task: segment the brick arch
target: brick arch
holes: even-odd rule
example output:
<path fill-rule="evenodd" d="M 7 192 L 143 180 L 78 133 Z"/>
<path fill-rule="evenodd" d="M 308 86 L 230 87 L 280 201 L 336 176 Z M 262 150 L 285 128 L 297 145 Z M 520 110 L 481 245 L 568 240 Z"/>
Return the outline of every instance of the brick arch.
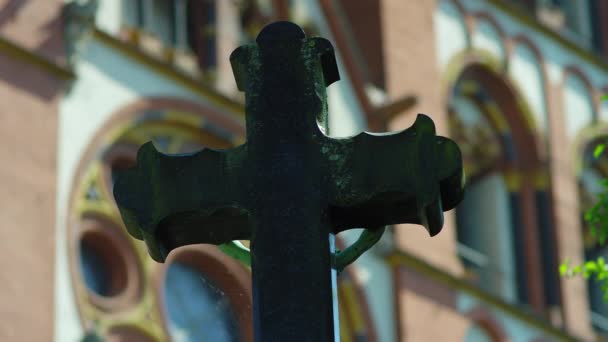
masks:
<path fill-rule="evenodd" d="M 535 56 L 541 67 L 541 71 L 544 79 L 544 83 L 546 83 L 546 72 L 544 66 L 545 65 L 544 61 L 544 57 L 541 51 L 537 46 L 535 42 L 527 36 L 522 34 L 518 34 L 510 38 L 511 43 L 510 44 L 513 49 L 517 44 L 521 44 L 529 48 Z"/>
<path fill-rule="evenodd" d="M 544 116 L 548 126 L 550 125 L 549 106 L 548 100 L 546 92 L 548 85 L 548 78 L 545 60 L 541 51 L 535 43 L 529 37 L 522 34 L 519 34 L 509 39 L 508 43 L 507 60 L 510 61 L 518 45 L 519 46 L 523 46 L 531 51 L 536 61 L 537 69 L 540 74 L 543 95 L 542 104 L 545 110 L 545 113 L 537 113 Z M 520 110 L 524 112 L 529 121 L 534 123 L 535 129 L 535 133 L 539 138 L 537 147 L 537 151 L 547 159 L 547 147 L 542 138 L 543 133 L 541 130 L 540 123 L 536 121 L 531 109 L 527 103 L 523 102 L 520 105 Z M 523 90 L 519 88 L 515 81 L 511 81 L 511 85 L 518 95 L 518 98 L 522 98 Z"/>
<path fill-rule="evenodd" d="M 500 38 L 500 42 L 499 42 L 505 53 L 505 60 L 509 53 L 507 41 L 508 43 L 507 35 L 506 33 L 494 16 L 490 13 L 485 11 L 478 11 L 473 14 L 474 21 L 473 24 L 473 28 L 476 28 L 477 24 L 484 21 L 490 24 L 494 29 L 497 33 Z"/>
<path fill-rule="evenodd" d="M 463 22 L 467 23 L 466 22 L 467 15 L 468 13 L 464 5 L 463 5 L 461 0 L 441 0 L 437 1 L 437 7 L 438 7 L 443 3 L 449 3 L 455 7 L 458 11 L 463 19 Z"/>
<path fill-rule="evenodd" d="M 473 15 L 476 20 L 476 22 L 484 20 L 491 24 L 497 32 L 503 41 L 501 42 L 504 46 L 504 40 L 507 36 L 504 30 L 494 16 L 490 13 L 486 11 L 478 11 L 474 13 L 473 14 Z"/>
<path fill-rule="evenodd" d="M 512 136 L 514 145 L 517 150 L 518 158 L 511 167 L 517 168 L 521 170 L 532 171 L 536 170 L 541 161 L 539 156 L 537 147 L 538 143 L 534 134 L 535 128 L 521 108 L 518 104 L 522 102 L 521 98 L 515 89 L 504 76 L 496 73 L 492 68 L 485 64 L 479 63 L 471 63 L 464 67 L 455 82 L 463 80 L 471 80 L 476 82 L 483 86 L 486 91 L 496 104 L 502 111 L 508 124 L 509 131 Z"/>
<path fill-rule="evenodd" d="M 591 134 L 597 130 L 590 126 L 594 125 L 599 121 L 598 118 L 600 106 L 599 95 L 594 95 L 594 89 L 591 82 L 584 72 L 576 66 L 570 65 L 564 68 L 563 75 L 560 86 L 562 94 L 561 98 L 562 102 L 561 104 L 564 114 L 564 118 L 567 123 L 568 112 L 564 105 L 566 85 L 567 80 L 571 77 L 578 80 L 583 84 L 585 93 L 592 110 L 590 122 L 575 133 L 574 137 L 570 139 L 574 148 L 569 149 L 569 153 L 573 153 L 575 162 L 580 160 L 579 147 L 582 142 Z M 580 171 L 579 164 L 573 171 Z"/>
<path fill-rule="evenodd" d="M 564 83 L 567 78 L 567 76 L 572 75 L 579 78 L 582 81 L 589 92 L 590 96 L 591 95 L 593 88 L 594 88 L 589 78 L 581 68 L 575 65 L 568 65 L 564 67 L 562 83 Z"/>
<path fill-rule="evenodd" d="M 462 20 L 462 24 L 464 25 L 466 36 L 467 45 L 470 45 L 471 41 L 471 34 L 474 22 L 473 18 L 470 14 L 466 9 L 461 0 L 438 0 L 437 3 L 437 8 L 443 4 L 449 4 L 453 6 L 457 11 Z"/>
<path fill-rule="evenodd" d="M 599 109 L 600 103 L 599 94 L 596 94 L 595 89 L 586 73 L 582 69 L 575 65 L 567 65 L 564 69 L 563 76 L 561 84 L 561 88 L 564 89 L 569 76 L 578 78 L 584 85 L 586 89 L 587 94 L 591 102 L 593 113 L 593 121 L 596 122 L 598 118 Z M 608 86 L 606 86 L 606 87 L 608 91 Z"/>
<path fill-rule="evenodd" d="M 500 58 L 487 51 L 471 48 L 470 50 L 464 51 L 456 55 L 449 61 L 441 78 L 441 97 L 443 106 L 447 108 L 451 102 L 456 84 L 465 69 L 470 65 L 479 64 L 484 66 L 489 70 L 497 74 L 501 74 L 505 71 L 504 66 Z"/>
<path fill-rule="evenodd" d="M 443 106 L 448 107 L 451 101 L 456 84 L 468 69 L 473 68 L 484 71 L 487 75 L 485 82 L 494 89 L 497 85 L 505 91 L 505 95 L 500 95 L 500 99 L 509 98 L 513 101 L 509 108 L 515 108 L 509 113 L 517 115 L 511 117 L 520 117 L 514 121 L 514 123 L 521 122 L 512 128 L 520 127 L 523 128 L 522 132 L 529 132 L 531 136 L 538 135 L 538 126 L 529 106 L 522 96 L 522 92 L 512 81 L 506 73 L 506 66 L 498 57 L 487 51 L 476 49 L 472 49 L 462 52 L 452 58 L 442 76 L 441 83 Z M 543 160 L 546 158 L 542 152 L 544 148 L 542 140 L 537 137 L 533 137 L 536 154 Z M 487 85 L 482 82 L 485 87 Z"/>
<path fill-rule="evenodd" d="M 469 311 L 466 316 L 471 319 L 474 324 L 478 325 L 484 329 L 488 333 L 492 339 L 492 342 L 505 342 L 509 340 L 508 336 L 505 330 L 495 318 L 491 312 L 481 306 L 477 306 Z"/>

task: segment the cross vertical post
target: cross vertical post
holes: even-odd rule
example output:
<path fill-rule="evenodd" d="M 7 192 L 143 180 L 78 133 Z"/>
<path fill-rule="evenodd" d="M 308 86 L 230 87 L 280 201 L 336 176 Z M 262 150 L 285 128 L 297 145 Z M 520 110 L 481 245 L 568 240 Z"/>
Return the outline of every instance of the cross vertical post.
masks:
<path fill-rule="evenodd" d="M 258 36 L 255 43 L 239 47 L 230 57 L 238 89 L 245 92 L 247 136 L 246 143 L 229 150 L 205 150 L 189 155 L 170 156 L 159 153 L 150 142 L 139 149 L 137 167 L 118 173 L 114 194 L 127 229 L 134 237 L 144 240 L 153 259 L 162 263 L 171 250 L 184 245 L 199 243 L 223 244 L 235 240 L 251 240 L 254 335 L 256 341 L 333 341 L 337 338 L 332 273 L 332 234 L 356 227 L 376 227 L 399 223 L 417 223 L 425 226 L 431 235 L 437 234 L 443 225 L 443 211 L 451 209 L 461 200 L 463 193 L 463 175 L 460 151 L 453 141 L 436 135 L 433 120 L 421 114 L 412 127 L 399 133 L 378 135 L 363 133 L 351 138 L 334 139 L 327 136 L 328 117 L 326 87 L 340 79 L 332 46 L 324 38 L 307 38 L 301 28 L 290 22 L 278 22 L 266 26 Z"/>

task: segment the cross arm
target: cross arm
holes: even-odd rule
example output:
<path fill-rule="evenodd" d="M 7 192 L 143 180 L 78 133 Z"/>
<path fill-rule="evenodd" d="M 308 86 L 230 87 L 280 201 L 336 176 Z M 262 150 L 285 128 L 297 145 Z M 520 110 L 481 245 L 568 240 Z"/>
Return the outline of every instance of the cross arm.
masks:
<path fill-rule="evenodd" d="M 464 190 L 464 178 L 461 154 L 457 145 L 449 139 L 436 135 L 433 121 L 425 115 L 419 114 L 413 126 L 401 132 L 386 134 L 362 133 L 354 137 L 343 139 L 328 139 L 322 150 L 326 157 L 331 176 L 330 187 L 330 215 L 335 232 L 355 227 L 373 227 L 403 223 L 412 223 L 424 225 L 432 236 L 439 233 L 443 225 L 443 212 L 451 209 L 457 205 L 462 198 Z"/>
<path fill-rule="evenodd" d="M 175 155 L 166 155 L 157 151 L 151 142 L 143 145 L 138 152 L 137 165 L 129 170 L 115 171 L 114 197 L 128 232 L 137 239 L 144 240 L 153 259 L 162 263 L 171 250 L 183 245 L 198 243 L 221 244 L 236 240 L 249 238 L 249 230 L 247 212 L 239 204 L 239 173 L 244 147 L 238 147 L 227 151 L 206 149 L 193 154 Z"/>

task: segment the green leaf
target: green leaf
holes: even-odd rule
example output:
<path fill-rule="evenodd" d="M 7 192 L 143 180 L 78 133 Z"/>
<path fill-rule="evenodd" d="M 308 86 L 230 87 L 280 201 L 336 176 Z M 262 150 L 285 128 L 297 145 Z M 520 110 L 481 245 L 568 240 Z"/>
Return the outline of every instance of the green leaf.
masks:
<path fill-rule="evenodd" d="M 595 159 L 599 158 L 604 151 L 606 147 L 606 145 L 602 143 L 600 144 L 598 144 L 595 148 L 593 154 Z"/>
<path fill-rule="evenodd" d="M 598 270 L 598 265 L 594 262 L 596 261 L 586 261 L 584 265 L 585 269 L 591 272 L 594 272 Z"/>
<path fill-rule="evenodd" d="M 608 94 L 606 94 L 602 96 L 599 98 L 603 101 L 608 101 Z"/>
<path fill-rule="evenodd" d="M 561 276 L 567 276 L 569 272 L 569 267 L 567 261 L 566 263 L 562 263 L 559 267 L 559 272 Z"/>

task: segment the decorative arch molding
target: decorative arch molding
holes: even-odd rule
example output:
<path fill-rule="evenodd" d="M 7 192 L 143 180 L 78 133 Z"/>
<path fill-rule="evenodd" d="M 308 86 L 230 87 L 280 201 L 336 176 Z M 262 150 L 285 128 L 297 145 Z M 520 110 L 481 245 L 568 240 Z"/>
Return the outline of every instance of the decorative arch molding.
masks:
<path fill-rule="evenodd" d="M 450 60 L 461 51 L 471 49 L 471 37 L 473 18 L 468 13 L 459 0 L 442 0 L 437 2 L 437 5 L 434 18 L 434 26 L 435 30 L 437 59 L 441 70 L 446 70 Z M 456 37 L 454 31 L 457 27 L 462 30 L 463 37 L 464 41 L 462 46 L 453 46 L 453 40 L 448 43 L 441 40 L 442 34 L 442 30 L 448 30 L 453 33 L 452 37 Z M 450 22 L 449 18 L 451 13 L 455 22 Z M 440 17 L 441 13 L 446 17 Z M 443 21 L 443 19 L 449 19 Z"/>
<path fill-rule="evenodd" d="M 570 76 L 574 76 L 578 78 L 584 84 L 591 102 L 594 114 L 595 115 L 594 120 L 596 120 L 599 111 L 600 101 L 600 91 L 595 88 L 592 83 L 590 79 L 586 74 L 580 67 L 573 65 L 569 65 L 564 68 L 563 76 L 563 83 L 564 85 L 569 75 Z M 606 86 L 605 90 L 608 90 L 608 86 Z"/>
<path fill-rule="evenodd" d="M 585 86 L 588 92 L 590 97 L 592 98 L 593 90 L 594 88 L 589 78 L 581 68 L 575 65 L 566 65 L 563 69 L 563 74 L 562 85 L 565 83 L 568 76 L 573 76 L 578 78 Z"/>
<path fill-rule="evenodd" d="M 518 34 L 509 38 L 509 44 L 508 42 L 509 50 L 509 54 L 513 53 L 512 49 L 519 44 L 526 46 L 532 52 L 539 63 L 543 75 L 543 79 L 546 83 L 546 72 L 544 67 L 545 63 L 544 61 L 544 57 L 541 51 L 534 42 L 534 41 L 527 36 L 522 34 Z"/>
<path fill-rule="evenodd" d="M 471 31 L 473 35 L 478 30 L 478 26 L 482 23 L 487 23 L 498 36 L 498 42 L 499 48 L 504 52 L 504 58 L 503 63 L 507 63 L 508 59 L 506 58 L 509 54 L 508 41 L 507 36 L 504 30 L 494 16 L 488 12 L 484 11 L 480 11 L 473 13 L 472 18 L 473 16 Z M 499 61 L 502 57 L 494 55 Z M 474 46 L 473 41 L 471 46 Z"/>
<path fill-rule="evenodd" d="M 514 137 L 528 147 L 522 151 L 531 150 L 527 158 L 535 162 L 548 157 L 545 152 L 545 145 L 540 136 L 537 123 L 528 104 L 524 99 L 520 90 L 506 73 L 506 69 L 498 57 L 485 50 L 473 49 L 469 51 L 463 51 L 451 60 L 442 78 L 443 105 L 448 107 L 453 97 L 457 82 L 466 72 L 472 68 L 479 70 L 487 76 L 480 80 L 494 97 L 498 105 L 509 110 L 503 110 L 514 133 Z M 511 100 L 506 100 L 504 95 L 497 95 L 501 93 L 510 94 Z M 534 145 L 534 149 L 529 148 Z"/>
<path fill-rule="evenodd" d="M 545 61 L 542 52 L 530 38 L 521 34 L 519 34 L 509 39 L 508 47 L 509 49 L 507 66 L 510 82 L 516 90 L 519 99 L 528 98 L 525 102 L 520 105 L 521 109 L 529 119 L 533 121 L 536 128 L 535 133 L 537 135 L 538 141 L 542 143 L 542 147 L 538 152 L 544 155 L 547 153 L 545 139 L 548 135 L 549 125 L 547 90 L 548 80 Z M 531 89 L 524 89 L 527 85 L 518 83 L 519 76 L 515 76 L 511 74 L 515 71 L 517 52 L 520 47 L 524 49 L 524 56 L 527 52 L 531 53 L 533 66 L 538 75 L 538 84 L 533 84 Z"/>
<path fill-rule="evenodd" d="M 84 327 L 96 322 L 96 329 L 103 334 L 112 334 L 117 326 L 131 326 L 156 340 L 166 340 L 165 318 L 152 286 L 147 280 L 163 266 L 153 263 L 148 256 L 144 245 L 132 239 L 126 232 L 111 193 L 111 180 L 109 162 L 119 157 L 133 157 L 138 146 L 150 140 L 155 140 L 157 134 L 175 137 L 166 147 L 169 153 L 181 152 L 182 148 L 192 148 L 205 146 L 225 148 L 244 141 L 244 123 L 231 115 L 203 105 L 175 98 L 158 97 L 142 99 L 119 110 L 100 128 L 90 141 L 78 164 L 71 186 L 68 207 L 68 243 L 69 269 L 79 316 Z M 120 291 L 118 296 L 107 298 L 91 295 L 91 289 L 85 283 L 79 268 L 82 236 L 89 236 L 93 239 L 100 237 L 108 241 L 114 241 L 113 245 L 122 259 L 128 273 L 141 274 L 138 276 L 126 276 L 126 290 Z M 221 260 L 222 265 L 237 264 L 235 270 L 239 279 L 249 276 L 249 272 L 233 260 L 227 257 Z M 227 293 L 240 291 L 250 298 L 251 293 L 241 281 L 231 283 L 229 288 L 222 289 Z M 238 323 L 244 329 L 250 328 L 252 323 L 245 320 Z M 107 229 L 98 225 L 105 222 L 117 229 Z M 86 218 L 94 218 L 93 222 L 82 228 Z M 204 259 L 212 254 L 207 253 L 198 257 Z M 132 279 L 138 280 L 133 284 Z M 228 286 L 226 281 L 222 285 Z M 212 249 L 217 247 L 207 246 Z"/>
<path fill-rule="evenodd" d="M 455 7 L 463 21 L 464 22 L 468 32 L 470 34 L 473 22 L 469 12 L 465 7 L 462 2 L 462 0 L 439 0 L 437 3 L 437 8 L 439 8 L 442 4 L 443 3 L 447 3 Z"/>
<path fill-rule="evenodd" d="M 480 306 L 477 306 L 469 311 L 466 315 L 471 319 L 473 323 L 478 325 L 484 329 L 488 333 L 492 339 L 492 342 L 505 342 L 510 340 L 505 330 L 491 312 L 485 308 Z"/>
<path fill-rule="evenodd" d="M 518 254 L 517 261 L 518 269 L 528 275 L 518 287 L 520 296 L 538 310 L 543 311 L 549 306 L 559 305 L 561 300 L 557 274 L 551 274 L 553 269 L 557 269 L 555 238 L 551 223 L 553 215 L 550 187 L 551 180 L 547 166 L 548 156 L 535 119 L 521 92 L 507 75 L 506 71 L 497 58 L 486 51 L 481 52 L 475 50 L 463 52 L 454 57 L 450 64 L 450 69 L 444 74 L 443 81 L 446 107 L 450 105 L 459 85 L 464 81 L 471 81 L 478 84 L 477 88 L 482 89 L 488 95 L 478 97 L 487 99 L 478 103 L 486 107 L 499 109 L 506 124 L 498 125 L 500 134 L 510 139 L 517 158 L 507 159 L 503 172 L 510 194 L 510 201 L 513 208 L 512 217 L 515 226 L 520 227 L 515 231 L 521 244 L 515 248 Z M 556 278 L 556 285 L 550 281 L 546 285 L 543 278 Z M 545 276 L 540 276 L 546 269 L 549 273 Z M 487 98 L 491 99 L 494 104 L 488 103 Z"/>
<path fill-rule="evenodd" d="M 504 30 L 500 25 L 498 21 L 490 12 L 484 11 L 477 11 L 472 14 L 473 18 L 475 19 L 474 22 L 474 26 L 476 26 L 478 22 L 483 21 L 485 21 L 489 23 L 499 35 L 502 39 L 506 41 L 507 36 L 506 32 Z M 504 41 L 502 42 L 504 45 Z"/>
<path fill-rule="evenodd" d="M 497 74 L 502 74 L 506 69 L 499 57 L 488 51 L 474 48 L 469 49 L 471 50 L 462 51 L 450 59 L 441 78 L 442 97 L 444 106 L 448 106 L 452 97 L 456 82 L 467 67 L 474 64 L 478 64 L 482 65 L 491 71 Z"/>
<path fill-rule="evenodd" d="M 566 128 L 566 134 L 568 139 L 575 141 L 581 130 L 588 126 L 597 122 L 598 121 L 599 103 L 599 94 L 595 94 L 594 88 L 590 80 L 586 75 L 579 67 L 573 65 L 569 65 L 563 68 L 563 76 L 561 84 L 562 94 L 563 92 L 562 103 Z M 589 107 L 590 113 L 584 113 L 589 115 L 586 122 L 578 122 L 575 120 L 580 120 L 583 114 L 578 111 L 575 113 L 570 113 L 570 109 L 568 107 L 569 82 L 581 82 L 583 94 L 581 94 Z"/>

